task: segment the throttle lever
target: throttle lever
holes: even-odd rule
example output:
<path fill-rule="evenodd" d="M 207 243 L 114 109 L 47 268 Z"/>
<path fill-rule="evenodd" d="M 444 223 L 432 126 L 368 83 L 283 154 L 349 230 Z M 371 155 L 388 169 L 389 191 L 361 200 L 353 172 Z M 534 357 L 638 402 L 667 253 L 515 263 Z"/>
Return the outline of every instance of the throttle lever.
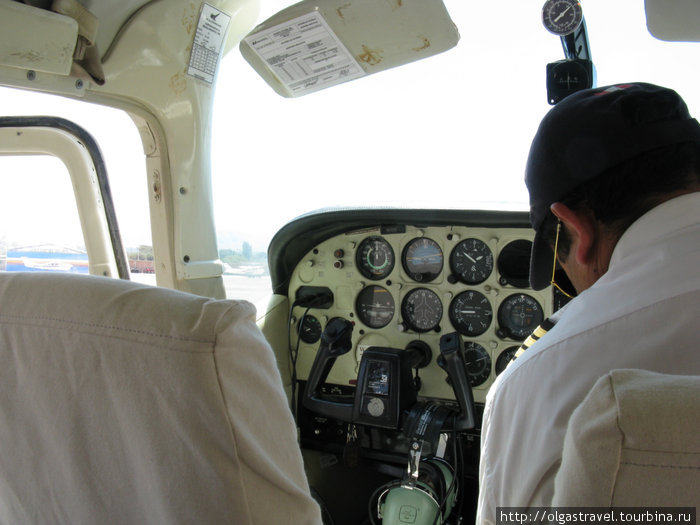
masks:
<path fill-rule="evenodd" d="M 468 380 L 468 376 L 464 359 L 464 348 L 462 340 L 457 332 L 443 335 L 440 340 L 440 355 L 437 360 L 439 366 L 444 369 L 447 373 L 461 411 L 455 421 L 454 430 L 468 430 L 475 427 L 475 414 L 472 390 Z"/>

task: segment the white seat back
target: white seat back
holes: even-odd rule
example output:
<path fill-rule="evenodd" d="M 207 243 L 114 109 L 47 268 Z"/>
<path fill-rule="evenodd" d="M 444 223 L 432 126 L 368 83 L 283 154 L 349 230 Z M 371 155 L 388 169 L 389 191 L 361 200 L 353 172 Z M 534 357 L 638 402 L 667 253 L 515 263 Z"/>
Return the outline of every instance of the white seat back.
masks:
<path fill-rule="evenodd" d="M 556 478 L 553 506 L 637 507 L 696 507 L 700 501 L 700 376 L 675 376 L 640 370 L 614 370 L 598 380 L 585 399 L 572 415 L 566 434 L 562 462 Z"/>
<path fill-rule="evenodd" d="M 318 508 L 310 496 L 294 426 L 273 353 L 255 324 L 255 308 L 247 302 L 212 300 L 180 292 L 104 278 L 68 275 L 0 274 L 0 523 L 242 523 L 320 523 Z"/>

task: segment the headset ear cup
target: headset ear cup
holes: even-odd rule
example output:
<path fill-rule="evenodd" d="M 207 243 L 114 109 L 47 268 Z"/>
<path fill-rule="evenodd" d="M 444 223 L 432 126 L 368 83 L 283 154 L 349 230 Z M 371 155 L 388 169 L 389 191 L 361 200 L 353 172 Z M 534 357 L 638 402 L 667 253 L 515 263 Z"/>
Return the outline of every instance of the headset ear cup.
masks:
<path fill-rule="evenodd" d="M 378 499 L 378 507 L 383 524 L 392 525 L 396 524 L 411 523 L 420 518 L 426 521 L 415 521 L 415 523 L 435 523 L 437 517 L 441 514 L 440 524 L 449 515 L 454 505 L 456 491 L 453 485 L 454 474 L 452 468 L 446 461 L 437 458 L 421 461 L 419 478 L 414 488 L 410 488 L 405 478 L 401 484 L 386 488 Z"/>
<path fill-rule="evenodd" d="M 434 497 L 432 489 L 419 481 L 415 488 L 410 488 L 406 485 L 402 485 L 389 489 L 383 502 L 380 497 L 382 525 L 395 525 L 412 523 L 419 524 L 443 523 L 437 519 L 440 514 L 440 504 Z"/>
<path fill-rule="evenodd" d="M 420 469 L 419 484 L 423 484 L 426 489 L 430 490 L 432 497 L 438 502 L 443 501 L 447 488 L 444 477 L 441 472 L 432 459 L 421 462 Z"/>

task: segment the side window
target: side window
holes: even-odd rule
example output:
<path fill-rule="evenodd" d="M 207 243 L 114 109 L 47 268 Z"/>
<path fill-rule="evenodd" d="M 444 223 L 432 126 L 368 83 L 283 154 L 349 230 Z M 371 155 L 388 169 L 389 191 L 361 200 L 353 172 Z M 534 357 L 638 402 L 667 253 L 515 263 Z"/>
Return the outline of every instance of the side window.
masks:
<path fill-rule="evenodd" d="M 62 117 L 0 117 L 0 182 L 2 189 L 0 200 L 0 267 L 7 271 L 58 271 L 90 274 L 118 278 L 129 278 L 130 270 L 116 215 L 116 210 L 104 156 L 95 139 L 84 127 Z M 122 208 L 127 218 L 138 217 L 137 200 L 124 201 L 124 192 L 120 191 Z M 129 177 L 118 177 L 125 169 L 116 169 L 119 182 L 132 182 Z M 139 270 L 144 271 L 153 261 L 139 262 Z M 125 158 L 126 148 L 117 152 Z M 142 176 L 144 171 L 130 170 Z"/>
<path fill-rule="evenodd" d="M 0 271 L 41 271 L 83 273 L 89 273 L 88 258 L 76 205 L 70 176 L 66 167 L 60 159 L 50 156 L 0 156 L 0 257 Z"/>

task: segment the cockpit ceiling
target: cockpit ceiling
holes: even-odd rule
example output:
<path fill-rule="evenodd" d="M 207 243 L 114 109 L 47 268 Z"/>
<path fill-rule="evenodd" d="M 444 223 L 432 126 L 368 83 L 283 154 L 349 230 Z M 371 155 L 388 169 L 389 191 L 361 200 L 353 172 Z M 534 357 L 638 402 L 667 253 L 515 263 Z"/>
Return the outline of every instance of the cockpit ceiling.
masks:
<path fill-rule="evenodd" d="M 95 16 L 99 25 L 95 42 L 101 58 L 107 53 L 120 30 L 136 12 L 144 6 L 154 2 L 154 0 L 74 0 Z M 69 3 L 65 0 L 24 0 L 22 3 L 35 7 L 51 11 L 57 11 L 59 5 Z"/>

